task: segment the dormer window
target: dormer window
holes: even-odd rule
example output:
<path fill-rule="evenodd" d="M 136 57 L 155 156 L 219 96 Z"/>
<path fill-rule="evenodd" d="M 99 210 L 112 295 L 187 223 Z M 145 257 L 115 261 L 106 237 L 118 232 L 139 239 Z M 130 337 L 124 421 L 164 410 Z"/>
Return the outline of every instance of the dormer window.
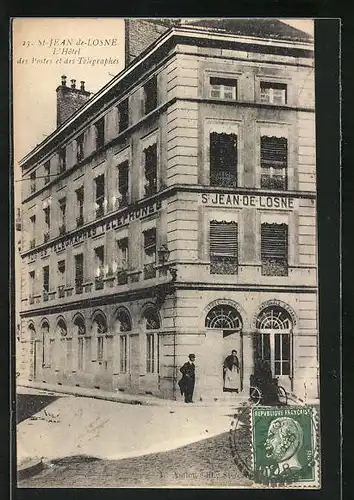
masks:
<path fill-rule="evenodd" d="M 237 80 L 230 78 L 214 77 L 210 77 L 210 98 L 220 99 L 237 100 Z"/>

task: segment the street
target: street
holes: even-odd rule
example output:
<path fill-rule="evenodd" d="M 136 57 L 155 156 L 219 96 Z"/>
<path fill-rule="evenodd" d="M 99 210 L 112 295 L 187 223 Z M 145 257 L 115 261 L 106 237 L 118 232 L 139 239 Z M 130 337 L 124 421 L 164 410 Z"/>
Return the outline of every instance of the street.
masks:
<path fill-rule="evenodd" d="M 236 408 L 226 407 L 207 408 L 190 405 L 174 407 L 139 406 L 87 398 L 47 393 L 43 391 L 20 388 L 18 392 L 17 427 L 18 463 L 29 457 L 41 457 L 47 466 L 40 473 L 17 482 L 19 488 L 94 487 L 160 487 L 247 486 L 252 484 L 240 471 L 236 465 L 230 440 L 230 428 Z M 240 439 L 240 446 L 249 449 L 249 444 Z M 245 425 L 240 424 L 240 433 L 244 430 Z"/>

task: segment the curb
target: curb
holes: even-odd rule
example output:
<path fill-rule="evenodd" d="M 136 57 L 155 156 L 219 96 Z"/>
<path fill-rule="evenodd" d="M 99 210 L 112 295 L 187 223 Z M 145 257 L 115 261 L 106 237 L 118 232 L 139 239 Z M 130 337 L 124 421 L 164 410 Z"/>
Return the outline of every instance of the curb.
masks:
<path fill-rule="evenodd" d="M 146 406 L 177 407 L 186 407 L 186 404 L 182 401 L 171 400 L 163 399 L 152 396 L 127 395 L 121 396 L 115 393 L 93 392 L 94 389 L 89 393 L 85 391 L 81 391 L 69 386 L 55 386 L 33 382 L 23 381 L 17 383 L 17 387 L 22 387 L 36 389 L 49 392 L 71 395 L 78 397 L 83 397 L 103 400 L 125 404 Z M 190 407 L 203 407 L 210 408 L 219 406 L 232 407 L 241 404 L 243 400 L 242 399 L 232 402 L 219 402 L 219 404 L 215 402 L 197 402 Z"/>
<path fill-rule="evenodd" d="M 46 466 L 42 459 L 37 459 L 39 460 L 33 461 L 28 465 L 17 470 L 17 479 L 20 480 L 26 479 L 32 476 L 37 474 L 43 470 L 44 470 Z"/>

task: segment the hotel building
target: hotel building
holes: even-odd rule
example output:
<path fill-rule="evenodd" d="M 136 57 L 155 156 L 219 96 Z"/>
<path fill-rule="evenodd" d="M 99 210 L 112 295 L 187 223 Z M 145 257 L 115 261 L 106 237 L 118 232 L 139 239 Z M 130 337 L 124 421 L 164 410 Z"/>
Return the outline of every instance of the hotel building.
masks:
<path fill-rule="evenodd" d="M 223 360 L 236 348 L 240 362 L 240 396 L 247 397 L 256 359 L 265 359 L 285 390 L 303 400 L 318 398 L 318 339 L 315 132 L 313 40 L 306 34 L 277 20 L 228 20 L 158 24 L 135 20 L 127 23 L 127 46 L 134 48 L 134 32 L 141 22 L 149 25 L 154 35 L 127 63 L 126 68 L 93 96 L 85 88 L 85 84 L 63 77 L 57 89 L 57 129 L 21 161 L 22 181 L 21 323 L 18 370 L 22 376 L 39 382 L 154 395 L 170 399 L 179 399 L 179 369 L 191 351 L 196 354 L 196 400 L 222 400 L 231 396 L 223 390 Z"/>

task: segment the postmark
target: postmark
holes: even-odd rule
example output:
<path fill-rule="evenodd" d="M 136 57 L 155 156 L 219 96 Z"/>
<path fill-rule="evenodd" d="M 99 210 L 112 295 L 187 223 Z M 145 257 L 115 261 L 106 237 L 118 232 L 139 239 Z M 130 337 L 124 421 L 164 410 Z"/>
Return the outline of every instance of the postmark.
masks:
<path fill-rule="evenodd" d="M 319 421 L 316 406 L 296 406 L 280 408 L 256 406 L 252 408 L 250 413 L 251 419 L 251 432 L 252 476 L 254 483 L 265 486 L 276 487 L 301 487 L 318 488 L 320 484 L 320 455 L 318 433 Z"/>

